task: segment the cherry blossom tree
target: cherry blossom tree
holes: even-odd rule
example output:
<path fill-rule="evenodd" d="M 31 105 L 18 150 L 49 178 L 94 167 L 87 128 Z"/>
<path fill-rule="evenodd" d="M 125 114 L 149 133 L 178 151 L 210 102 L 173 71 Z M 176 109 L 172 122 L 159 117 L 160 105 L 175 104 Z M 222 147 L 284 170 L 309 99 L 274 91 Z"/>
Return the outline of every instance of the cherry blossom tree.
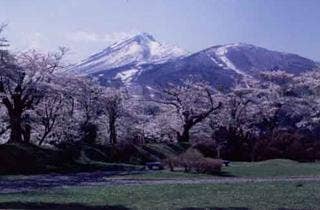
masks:
<path fill-rule="evenodd" d="M 109 139 L 111 144 L 115 144 L 118 142 L 117 139 L 117 122 L 119 119 L 124 113 L 124 107 L 123 102 L 124 104 L 125 95 L 123 91 L 112 88 L 108 88 L 104 93 L 104 97 L 103 104 L 106 115 L 108 119 L 108 125 Z"/>
<path fill-rule="evenodd" d="M 61 68 L 61 61 L 66 50 L 62 47 L 58 53 L 50 54 L 42 54 L 35 51 L 31 51 L 17 55 L 12 55 L 3 50 L 1 51 L 0 72 L 0 94 L 1 102 L 5 107 L 9 117 L 9 121 L 11 132 L 9 142 L 15 142 L 19 143 L 24 142 L 29 142 L 31 129 L 28 120 L 29 119 L 28 110 L 32 110 L 40 101 L 44 96 L 44 94 L 47 84 L 50 83 L 51 77 L 55 70 Z"/>
<path fill-rule="evenodd" d="M 200 123 L 207 118 L 208 118 L 211 113 L 221 108 L 222 104 L 220 101 L 215 101 L 216 99 L 212 89 L 207 85 L 203 83 L 199 83 L 188 81 L 179 86 L 170 84 L 165 88 L 163 88 L 159 91 L 157 93 L 153 99 L 156 102 L 170 107 L 174 110 L 178 120 L 181 122 L 181 126 L 180 130 L 177 130 L 177 138 L 178 142 L 190 142 L 190 130 L 196 125 Z"/>

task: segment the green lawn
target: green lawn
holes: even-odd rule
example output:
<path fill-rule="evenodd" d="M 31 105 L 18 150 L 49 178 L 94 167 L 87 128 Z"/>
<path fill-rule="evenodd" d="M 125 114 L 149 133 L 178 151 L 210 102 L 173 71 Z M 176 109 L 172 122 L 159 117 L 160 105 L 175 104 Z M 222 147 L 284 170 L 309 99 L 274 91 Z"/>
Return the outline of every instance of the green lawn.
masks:
<path fill-rule="evenodd" d="M 149 172 L 138 174 L 133 174 L 117 176 L 113 176 L 112 178 L 123 179 L 149 179 L 153 180 L 166 179 L 196 179 L 207 178 L 211 178 L 220 177 L 207 174 L 187 173 L 183 172 L 182 168 L 178 171 L 172 172 L 168 170 L 156 171 Z"/>
<path fill-rule="evenodd" d="M 272 177 L 295 176 L 320 176 L 320 163 L 300 163 L 295 161 L 279 159 L 274 159 L 276 160 L 271 160 L 259 162 L 249 163 L 251 162 L 231 162 L 230 166 L 226 167 L 223 167 L 221 175 L 213 175 L 190 173 L 184 173 L 182 169 L 175 172 L 167 171 L 169 170 L 150 172 L 152 173 L 145 173 L 133 175 L 128 175 L 119 177 L 117 178 L 129 179 L 127 178 L 138 179 L 161 179 L 176 178 L 180 179 L 185 178 L 218 178 L 222 176 L 233 177 Z"/>
<path fill-rule="evenodd" d="M 317 209 L 320 205 L 320 183 L 316 182 L 303 182 L 281 183 L 268 183 L 226 184 L 204 185 L 200 184 L 194 185 L 156 185 L 138 186 L 88 187 L 68 187 L 45 191 L 0 195 L 0 204 L 4 202 L 57 203 L 62 204 L 77 203 L 92 206 L 115 205 L 121 205 L 125 207 L 137 209 L 174 209 L 192 207 L 206 208 L 207 207 L 218 207 L 222 208 L 233 207 L 244 207 L 252 209 L 272 209 L 276 208 L 305 209 Z"/>
<path fill-rule="evenodd" d="M 264 177 L 287 176 L 311 176 L 320 175 L 320 163 L 301 163 L 290 160 L 277 159 L 273 160 L 269 160 L 260 162 L 249 163 L 251 162 L 232 162 L 230 167 L 226 167 L 222 170 L 231 175 L 241 177 Z"/>
<path fill-rule="evenodd" d="M 28 204 L 36 204 L 45 205 L 49 204 L 54 205 L 89 205 L 93 207 L 109 205 L 120 205 L 124 207 L 138 209 L 174 209 L 192 207 L 204 208 L 209 207 L 213 207 L 226 208 L 231 207 L 257 209 L 273 209 L 277 208 L 298 209 L 318 209 L 320 205 L 320 182 L 313 181 L 305 182 L 293 181 L 295 182 L 273 182 L 251 183 L 207 184 L 176 184 L 170 185 L 166 184 L 152 185 L 126 186 L 98 186 L 92 187 L 80 186 L 53 188 L 50 190 L 41 190 L 24 193 L 14 193 L 0 194 L 0 209 L 9 204 L 14 207 L 19 202 L 23 202 Z M 305 176 L 320 176 L 320 163 L 300 163 L 288 160 L 270 160 L 266 161 L 253 163 L 237 162 L 232 162 L 229 167 L 224 167 L 222 176 L 245 177 L 249 177 L 253 178 L 264 177 Z M 182 179 L 186 178 L 193 179 L 219 178 L 219 176 L 201 174 L 178 172 L 172 172 L 166 170 L 149 173 L 145 173 L 134 175 L 113 176 L 110 178 L 155 179 L 166 179 L 171 178 Z M 6 179 L 23 179 L 29 176 L 10 176 Z M 64 209 L 65 206 L 59 206 L 54 209 Z"/>

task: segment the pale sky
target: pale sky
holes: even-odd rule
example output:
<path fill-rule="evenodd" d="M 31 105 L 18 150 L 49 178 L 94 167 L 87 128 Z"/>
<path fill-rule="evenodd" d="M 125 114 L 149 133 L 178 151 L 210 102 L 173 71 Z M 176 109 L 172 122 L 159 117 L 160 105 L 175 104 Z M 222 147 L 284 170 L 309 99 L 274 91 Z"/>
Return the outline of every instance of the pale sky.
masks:
<path fill-rule="evenodd" d="M 249 43 L 275 50 L 295 53 L 320 61 L 320 0 L 184 0 L 0 0 L 0 22 L 4 22 L 9 24 L 5 33 L 13 48 L 17 50 L 34 48 L 46 51 L 54 50 L 59 46 L 68 46 L 71 50 L 70 60 L 76 61 L 107 47 L 114 42 L 140 32 L 146 32 L 152 34 L 158 41 L 176 45 L 189 51 L 194 52 L 214 45 L 241 42 Z"/>

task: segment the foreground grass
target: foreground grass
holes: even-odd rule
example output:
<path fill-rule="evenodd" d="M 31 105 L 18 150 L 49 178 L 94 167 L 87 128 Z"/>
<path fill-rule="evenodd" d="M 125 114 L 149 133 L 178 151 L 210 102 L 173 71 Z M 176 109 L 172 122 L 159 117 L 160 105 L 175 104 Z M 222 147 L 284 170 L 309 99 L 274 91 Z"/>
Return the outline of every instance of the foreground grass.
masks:
<path fill-rule="evenodd" d="M 318 209 L 320 205 L 320 182 L 313 181 L 307 182 L 292 181 L 290 182 L 237 183 L 223 184 L 179 184 L 169 185 L 165 184 L 155 185 L 119 186 L 98 186 L 92 187 L 78 186 L 54 188 L 50 188 L 24 193 L 14 193 L 0 194 L 0 208 L 5 207 L 9 203 L 11 207 L 23 203 L 27 205 L 36 204 L 44 208 L 47 204 L 54 205 L 60 205 L 58 209 L 63 209 L 71 205 L 78 205 L 86 207 L 119 206 L 136 209 L 173 209 L 193 207 L 198 208 L 228 208 L 273 209 L 281 208 L 294 209 Z M 270 160 L 266 161 L 253 163 L 237 162 L 232 162 L 229 167 L 224 167 L 222 176 L 247 177 L 257 178 L 262 177 L 309 176 L 320 176 L 320 163 L 300 163 L 288 160 Z M 155 172 L 120 176 L 117 178 L 148 179 L 183 179 L 220 178 L 217 176 L 179 172 L 172 172 L 165 170 Z M 20 180 L 30 176 L 8 176 L 7 179 Z"/>
<path fill-rule="evenodd" d="M 204 208 L 211 207 L 227 208 L 232 207 L 256 209 L 273 209 L 277 208 L 304 209 L 317 209 L 320 205 L 320 183 L 316 182 L 283 182 L 278 183 L 257 183 L 235 184 L 225 184 L 205 185 L 201 184 L 191 185 L 143 185 L 137 186 L 87 187 L 68 187 L 56 189 L 49 191 L 40 191 L 24 193 L 4 194 L 0 194 L 0 204 L 6 202 L 45 203 L 52 203 L 66 204 L 75 203 L 92 206 L 115 205 L 121 205 L 125 207 L 137 209 L 174 209 L 192 207 Z"/>

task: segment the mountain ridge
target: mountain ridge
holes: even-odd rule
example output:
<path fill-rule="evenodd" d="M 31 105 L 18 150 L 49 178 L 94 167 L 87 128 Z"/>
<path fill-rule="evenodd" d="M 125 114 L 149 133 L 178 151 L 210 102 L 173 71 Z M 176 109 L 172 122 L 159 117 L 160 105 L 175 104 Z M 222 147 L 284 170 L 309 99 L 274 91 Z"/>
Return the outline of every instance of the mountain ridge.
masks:
<path fill-rule="evenodd" d="M 165 62 L 171 59 L 178 57 L 184 56 L 188 54 L 188 52 L 184 50 L 177 47 L 161 43 L 156 41 L 153 36 L 147 33 L 141 33 L 121 42 L 114 43 L 110 46 L 99 52 L 90 56 L 78 65 L 74 67 L 78 72 L 86 74 L 91 74 L 100 71 L 108 69 L 115 68 L 131 64 L 158 63 Z"/>
<path fill-rule="evenodd" d="M 295 54 L 271 50 L 251 44 L 243 43 L 234 43 L 222 45 L 216 45 L 191 54 L 175 46 L 162 44 L 156 40 L 153 36 L 147 33 L 143 33 L 132 37 L 119 43 L 115 43 L 104 50 L 91 56 L 83 62 L 73 68 L 74 72 L 91 76 L 98 78 L 102 85 L 108 85 L 115 84 L 118 86 L 152 86 L 158 83 L 179 82 L 179 80 L 184 80 L 193 77 L 209 82 L 213 86 L 233 87 L 237 83 L 241 83 L 247 86 L 247 80 L 256 79 L 261 72 L 267 71 L 282 70 L 296 75 L 319 67 L 319 65 L 314 61 Z"/>

